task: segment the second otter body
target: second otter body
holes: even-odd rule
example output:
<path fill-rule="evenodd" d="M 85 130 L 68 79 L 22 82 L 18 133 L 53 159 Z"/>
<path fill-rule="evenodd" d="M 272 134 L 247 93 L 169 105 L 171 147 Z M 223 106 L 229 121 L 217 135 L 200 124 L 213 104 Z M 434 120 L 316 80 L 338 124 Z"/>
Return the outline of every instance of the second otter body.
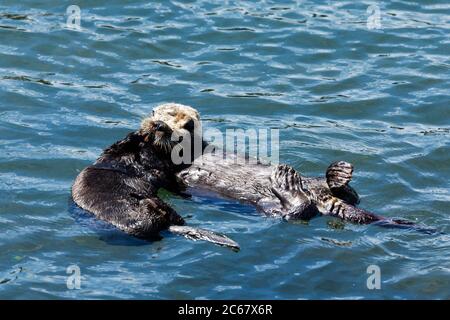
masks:
<path fill-rule="evenodd" d="M 190 188 L 207 189 L 223 196 L 255 205 L 261 211 L 270 216 L 280 217 L 287 220 L 296 219 L 308 220 L 318 214 L 333 216 L 358 224 L 367 224 L 379 221 L 384 221 L 391 225 L 402 226 L 411 226 L 411 223 L 403 220 L 390 220 L 356 207 L 359 202 L 359 197 L 355 191 L 349 184 L 352 178 L 353 166 L 346 162 L 341 161 L 333 163 L 329 166 L 324 177 L 313 178 L 302 176 L 292 168 L 285 165 L 273 166 L 256 163 L 248 163 L 245 159 L 234 156 L 218 156 L 211 153 L 199 158 L 189 167 L 177 174 L 183 182 Z"/>

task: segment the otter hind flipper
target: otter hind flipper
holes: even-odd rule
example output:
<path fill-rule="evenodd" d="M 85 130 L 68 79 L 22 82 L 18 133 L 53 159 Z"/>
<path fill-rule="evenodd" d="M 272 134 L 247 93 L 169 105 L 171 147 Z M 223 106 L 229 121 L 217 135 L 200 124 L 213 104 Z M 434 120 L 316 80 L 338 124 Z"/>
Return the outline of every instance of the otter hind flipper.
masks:
<path fill-rule="evenodd" d="M 327 183 L 333 195 L 351 204 L 358 204 L 360 200 L 357 193 L 349 184 L 352 178 L 353 172 L 353 165 L 347 162 L 343 161 L 338 161 L 331 164 L 327 169 L 326 173 L 326 177 Z"/>
<path fill-rule="evenodd" d="M 185 226 L 180 226 L 172 225 L 167 229 L 171 232 L 175 234 L 181 235 L 187 238 L 195 241 L 199 240 L 203 240 L 222 246 L 227 247 L 231 249 L 236 252 L 240 250 L 239 244 L 225 235 L 211 231 L 203 229 Z"/>
<path fill-rule="evenodd" d="M 353 170 L 353 165 L 347 162 L 343 161 L 338 161 L 329 165 L 326 172 L 326 177 L 327 183 L 330 189 L 340 188 L 348 185 L 352 178 Z"/>

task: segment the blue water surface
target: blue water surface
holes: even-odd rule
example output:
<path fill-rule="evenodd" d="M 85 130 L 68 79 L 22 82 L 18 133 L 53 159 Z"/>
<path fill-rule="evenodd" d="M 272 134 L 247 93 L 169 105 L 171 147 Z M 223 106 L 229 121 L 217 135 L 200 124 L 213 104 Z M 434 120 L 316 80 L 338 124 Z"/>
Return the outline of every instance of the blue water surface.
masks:
<path fill-rule="evenodd" d="M 450 116 L 450 4 L 446 1 L 227 1 L 219 0 L 197 1 L 20 1 L 2 0 L 0 4 L 0 298 L 13 299 L 239 299 L 244 298 L 267 299 L 450 299 Z M 437 228 L 445 234 L 429 235 L 410 231 L 344 224 L 323 216 L 301 225 L 262 217 L 252 208 L 232 201 L 198 196 L 187 200 L 165 193 L 161 196 L 186 218 L 189 224 L 225 233 L 242 245 L 239 253 L 206 243 L 166 234 L 163 240 L 151 243 L 135 239 L 80 217 L 69 200 L 73 179 L 100 154 L 103 149 L 139 126 L 140 120 L 160 103 L 173 101 L 190 105 L 200 110 L 206 128 L 280 128 L 281 160 L 307 175 L 323 175 L 330 161 L 345 160 L 355 164 L 353 185 L 362 197 L 361 206 L 384 216 L 405 218 Z M 68 290 L 66 269 L 76 264 L 81 270 L 81 289 Z M 381 271 L 381 289 L 367 289 L 367 267 L 377 264 Z M 81 9 L 81 30 L 73 30 L 66 9 L 76 3 Z"/>

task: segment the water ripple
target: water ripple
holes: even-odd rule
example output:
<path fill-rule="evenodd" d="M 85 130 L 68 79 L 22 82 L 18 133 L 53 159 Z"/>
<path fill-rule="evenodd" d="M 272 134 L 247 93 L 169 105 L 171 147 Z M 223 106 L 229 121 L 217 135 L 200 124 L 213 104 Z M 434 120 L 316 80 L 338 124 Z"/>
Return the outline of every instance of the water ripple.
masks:
<path fill-rule="evenodd" d="M 323 176 L 329 162 L 342 159 L 355 164 L 354 182 L 365 208 L 390 217 L 402 217 L 450 232 L 449 206 L 450 154 L 448 111 L 450 73 L 448 4 L 395 1 L 379 3 L 382 29 L 367 29 L 369 2 L 339 1 L 255 1 L 137 2 L 102 1 L 81 4 L 81 30 L 70 29 L 66 24 L 66 5 L 6 0 L 0 6 L 0 207 L 0 298 L 99 298 L 128 299 L 136 298 L 209 299 L 243 298 L 280 299 L 386 299 L 448 298 L 450 237 L 446 234 L 426 235 L 371 226 L 357 226 L 322 217 L 301 225 L 262 217 L 252 207 L 199 194 L 189 201 L 165 194 L 163 198 L 192 224 L 227 234 L 241 244 L 242 250 L 237 254 L 221 248 L 167 234 L 161 242 L 144 242 L 79 217 L 68 200 L 72 182 L 79 171 L 96 158 L 102 149 L 130 132 L 158 103 L 175 101 L 199 108 L 207 128 L 280 128 L 281 159 L 305 174 Z M 372 264 L 381 266 L 383 290 L 367 290 L 367 267 Z M 80 265 L 82 276 L 82 290 L 67 290 L 67 266 Z"/>

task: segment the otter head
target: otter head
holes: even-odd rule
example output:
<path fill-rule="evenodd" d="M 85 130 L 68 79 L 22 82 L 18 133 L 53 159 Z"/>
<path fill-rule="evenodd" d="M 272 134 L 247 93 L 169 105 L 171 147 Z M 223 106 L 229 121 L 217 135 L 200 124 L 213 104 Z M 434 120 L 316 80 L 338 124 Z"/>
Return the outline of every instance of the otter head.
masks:
<path fill-rule="evenodd" d="M 200 122 L 200 114 L 193 108 L 185 105 L 173 103 L 168 103 L 160 105 L 154 109 L 151 115 L 143 120 L 141 124 L 141 130 L 145 133 L 154 135 L 154 142 L 153 144 L 164 152 L 170 153 L 179 138 L 187 136 L 194 137 L 196 133 L 196 129 L 199 128 Z"/>

